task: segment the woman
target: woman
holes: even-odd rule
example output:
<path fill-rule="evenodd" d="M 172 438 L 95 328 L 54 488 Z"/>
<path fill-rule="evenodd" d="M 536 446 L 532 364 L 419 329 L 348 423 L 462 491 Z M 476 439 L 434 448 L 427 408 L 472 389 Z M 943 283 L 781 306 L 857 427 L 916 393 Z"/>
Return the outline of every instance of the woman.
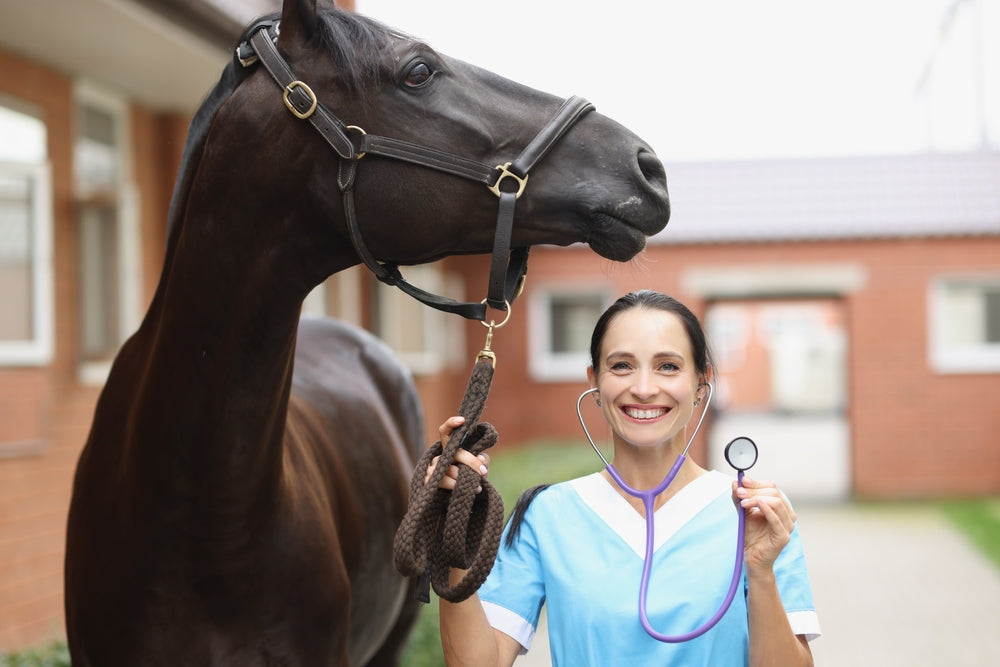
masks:
<path fill-rule="evenodd" d="M 542 605 L 546 604 L 553 665 L 711 665 L 792 666 L 813 664 L 808 641 L 820 634 L 793 509 L 773 483 L 744 478 L 742 487 L 720 472 L 709 472 L 687 458 L 671 484 L 654 500 L 655 550 L 647 606 L 651 626 L 660 634 L 684 634 L 702 625 L 721 604 L 732 569 L 732 543 L 738 528 L 734 502 L 746 509 L 743 588 L 717 625 L 701 636 L 683 643 L 663 643 L 649 636 L 640 625 L 637 601 L 645 544 L 645 505 L 618 485 L 607 471 L 548 487 L 520 502 L 490 575 L 478 594 L 458 604 L 440 601 L 441 640 L 448 666 L 511 665 L 530 645 Z M 708 393 L 713 371 L 704 333 L 697 319 L 683 304 L 658 292 L 640 291 L 623 296 L 602 315 L 593 331 L 588 379 L 613 436 L 613 467 L 633 489 L 651 489 L 660 484 L 688 443 L 688 425 Z M 459 450 L 457 460 L 487 475 L 488 459 Z M 463 422 L 454 416 L 439 428 L 443 442 Z M 441 486 L 454 487 L 454 465 Z"/>

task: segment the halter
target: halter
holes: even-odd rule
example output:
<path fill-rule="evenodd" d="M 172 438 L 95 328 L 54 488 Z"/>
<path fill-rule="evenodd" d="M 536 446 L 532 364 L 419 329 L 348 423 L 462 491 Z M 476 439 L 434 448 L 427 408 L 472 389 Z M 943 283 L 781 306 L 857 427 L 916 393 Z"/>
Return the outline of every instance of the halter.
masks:
<path fill-rule="evenodd" d="M 352 243 L 359 257 L 380 281 L 396 287 L 425 304 L 434 308 L 485 322 L 487 306 L 505 312 L 521 290 L 527 270 L 528 248 L 510 249 L 515 203 L 525 189 L 530 171 L 576 122 L 595 107 L 580 97 L 569 98 L 515 160 L 495 167 L 450 153 L 392 138 L 368 134 L 360 127 L 346 125 L 322 104 L 308 85 L 296 77 L 275 46 L 279 33 L 279 21 L 267 20 L 256 24 L 249 30 L 250 37 L 236 48 L 236 57 L 244 67 L 249 67 L 259 59 L 283 91 L 283 101 L 293 115 L 310 123 L 342 159 L 338 176 L 338 184 L 344 196 L 345 217 Z M 487 298 L 480 302 L 463 303 L 427 292 L 408 283 L 398 270 L 398 265 L 377 260 L 365 245 L 355 211 L 353 192 L 358 162 L 368 154 L 391 158 L 426 167 L 482 183 L 500 199 L 492 256 Z M 357 146 L 349 133 L 357 135 Z"/>

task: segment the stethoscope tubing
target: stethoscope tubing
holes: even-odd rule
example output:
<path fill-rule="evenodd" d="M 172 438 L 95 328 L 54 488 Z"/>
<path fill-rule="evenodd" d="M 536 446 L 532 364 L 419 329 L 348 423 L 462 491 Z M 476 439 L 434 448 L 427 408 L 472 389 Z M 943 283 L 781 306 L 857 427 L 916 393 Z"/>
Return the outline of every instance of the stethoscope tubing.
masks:
<path fill-rule="evenodd" d="M 646 490 L 636 489 L 627 484 L 620 474 L 598 449 L 585 424 L 580 407 L 583 398 L 597 389 L 590 389 L 582 393 L 577 402 L 577 415 L 589 443 L 605 464 L 605 469 L 622 490 L 642 501 L 645 513 L 646 534 L 645 553 L 639 593 L 639 613 L 641 625 L 649 636 L 663 643 L 682 643 L 703 635 L 715 626 L 728 611 L 742 580 L 743 564 L 743 550 L 745 534 L 745 509 L 738 506 L 738 525 L 735 560 L 732 577 L 725 599 L 710 619 L 693 631 L 676 635 L 666 635 L 653 628 L 648 618 L 647 602 L 655 544 L 655 524 L 654 507 L 656 497 L 669 487 L 685 462 L 687 453 L 703 422 L 712 398 L 713 390 L 711 383 L 706 383 L 708 390 L 705 407 L 693 433 L 686 446 L 666 476 L 656 487 Z M 743 470 L 738 470 L 738 484 L 742 486 Z"/>

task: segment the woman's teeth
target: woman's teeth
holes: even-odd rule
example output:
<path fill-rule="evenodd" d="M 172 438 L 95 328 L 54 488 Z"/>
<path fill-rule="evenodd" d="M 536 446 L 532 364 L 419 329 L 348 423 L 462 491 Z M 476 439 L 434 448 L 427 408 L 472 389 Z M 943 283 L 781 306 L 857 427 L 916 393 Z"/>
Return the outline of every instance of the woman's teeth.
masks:
<path fill-rule="evenodd" d="M 646 409 L 626 408 L 624 410 L 625 414 L 634 419 L 653 419 L 663 415 L 668 411 L 664 408 Z"/>

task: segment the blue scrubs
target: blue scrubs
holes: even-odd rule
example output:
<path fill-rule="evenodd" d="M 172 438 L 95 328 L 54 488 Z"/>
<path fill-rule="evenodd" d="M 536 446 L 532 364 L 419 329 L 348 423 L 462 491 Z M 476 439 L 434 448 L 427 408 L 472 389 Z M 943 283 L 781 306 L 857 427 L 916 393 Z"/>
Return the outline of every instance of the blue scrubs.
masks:
<path fill-rule="evenodd" d="M 554 666 L 621 665 L 745 666 L 748 660 L 747 600 L 739 592 L 720 623 L 701 637 L 682 644 L 664 644 L 649 637 L 639 623 L 638 598 L 645 546 L 645 521 L 602 475 L 596 474 L 549 487 L 535 498 L 525 515 L 518 539 L 510 549 L 502 543 L 495 566 L 478 593 L 492 626 L 516 639 L 526 651 L 530 646 L 543 604 L 547 606 L 549 641 Z M 731 496 L 731 477 L 711 471 L 688 484 L 655 513 L 655 553 L 647 604 L 649 620 L 658 632 L 672 635 L 690 632 L 710 618 L 724 599 L 732 576 L 736 546 L 737 514 Z M 778 587 L 794 633 L 816 638 L 820 633 L 798 529 L 774 565 Z"/>

